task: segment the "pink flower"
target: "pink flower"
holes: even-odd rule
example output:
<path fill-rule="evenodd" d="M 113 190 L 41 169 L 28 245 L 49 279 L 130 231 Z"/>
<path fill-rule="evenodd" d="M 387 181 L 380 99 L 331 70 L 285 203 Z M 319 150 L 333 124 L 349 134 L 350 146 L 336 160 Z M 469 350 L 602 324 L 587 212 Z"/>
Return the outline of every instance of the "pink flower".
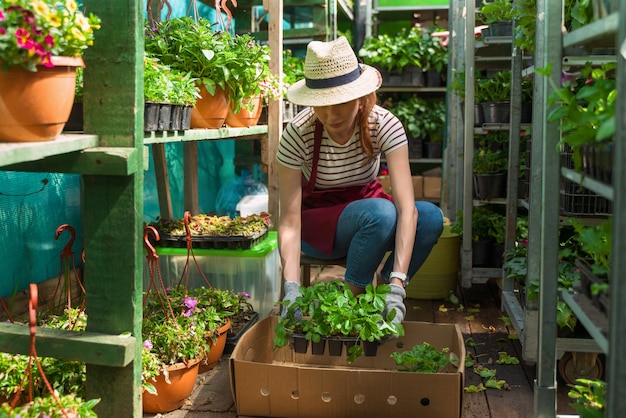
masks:
<path fill-rule="evenodd" d="M 243 296 L 249 299 L 251 298 L 251 295 L 247 292 L 239 292 L 239 295 Z"/>
<path fill-rule="evenodd" d="M 143 343 L 143 347 L 148 350 L 151 350 L 153 347 L 153 345 L 149 339 L 146 339 Z"/>

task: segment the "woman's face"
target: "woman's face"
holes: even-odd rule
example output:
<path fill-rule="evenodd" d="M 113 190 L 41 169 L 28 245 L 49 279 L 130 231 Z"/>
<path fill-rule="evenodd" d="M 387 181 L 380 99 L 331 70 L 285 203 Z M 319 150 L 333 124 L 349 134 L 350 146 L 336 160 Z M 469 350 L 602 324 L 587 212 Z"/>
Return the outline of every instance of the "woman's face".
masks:
<path fill-rule="evenodd" d="M 350 138 L 354 129 L 355 123 L 359 108 L 359 100 L 357 99 L 348 102 L 336 105 L 312 107 L 320 122 L 326 127 L 327 131 L 336 142 L 345 142 Z"/>

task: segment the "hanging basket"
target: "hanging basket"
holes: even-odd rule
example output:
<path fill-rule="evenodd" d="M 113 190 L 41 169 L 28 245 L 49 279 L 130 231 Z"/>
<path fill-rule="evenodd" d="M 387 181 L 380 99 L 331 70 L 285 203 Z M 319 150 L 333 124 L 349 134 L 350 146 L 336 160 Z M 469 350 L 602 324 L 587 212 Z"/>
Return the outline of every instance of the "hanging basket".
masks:
<path fill-rule="evenodd" d="M 198 375 L 199 365 L 202 358 L 196 358 L 186 363 L 178 363 L 167 367 L 170 384 L 166 380 L 164 374 L 159 375 L 149 381 L 156 389 L 157 393 L 154 395 L 144 391 L 142 397 L 143 413 L 165 413 L 180 408 L 185 402 L 192 392 Z"/>
<path fill-rule="evenodd" d="M 55 66 L 50 69 L 39 65 L 36 72 L 28 71 L 20 67 L 13 67 L 8 72 L 0 71 L 0 142 L 27 142 L 50 141 L 59 136 L 69 118 L 74 101 L 76 78 L 76 67 L 85 66 L 81 57 L 53 57 L 52 61 Z"/>

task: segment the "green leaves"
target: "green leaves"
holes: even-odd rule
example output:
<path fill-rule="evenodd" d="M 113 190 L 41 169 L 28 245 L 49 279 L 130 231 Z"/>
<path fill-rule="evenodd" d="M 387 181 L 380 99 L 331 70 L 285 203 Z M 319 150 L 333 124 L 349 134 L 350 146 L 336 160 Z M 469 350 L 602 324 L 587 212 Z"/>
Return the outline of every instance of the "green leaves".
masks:
<path fill-rule="evenodd" d="M 439 350 L 427 342 L 425 342 L 420 345 L 415 345 L 411 350 L 402 352 L 392 352 L 391 356 L 399 367 L 400 371 L 427 373 L 439 373 L 445 371 L 449 365 L 459 360 L 450 354 L 449 348 L 443 348 Z"/>
<path fill-rule="evenodd" d="M 319 281 L 308 287 L 300 287 L 302 296 L 298 297 L 288 310 L 285 318 L 280 318 L 276 327 L 273 342 L 275 348 L 285 347 L 289 340 L 289 334 L 298 333 L 305 334 L 306 339 L 317 342 L 326 337 L 334 336 L 357 337 L 361 340 L 373 342 L 392 334 L 404 335 L 404 331 L 401 325 L 391 324 L 395 311 L 385 319 L 382 314 L 385 307 L 385 298 L 390 289 L 389 284 L 381 284 L 375 287 L 371 285 L 367 286 L 364 293 L 355 296 L 344 282 L 339 280 L 335 280 L 328 282 Z M 357 356 L 362 354 L 362 349 L 354 348 L 350 353 L 348 360 L 350 363 Z M 302 312 L 302 320 L 297 322 L 294 313 L 297 308 Z"/>

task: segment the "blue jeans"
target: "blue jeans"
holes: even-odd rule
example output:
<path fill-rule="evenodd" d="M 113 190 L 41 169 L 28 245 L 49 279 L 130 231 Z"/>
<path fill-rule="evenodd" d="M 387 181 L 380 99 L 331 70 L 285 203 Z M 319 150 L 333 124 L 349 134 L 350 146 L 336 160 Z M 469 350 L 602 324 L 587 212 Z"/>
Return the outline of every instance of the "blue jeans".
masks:
<path fill-rule="evenodd" d="M 363 288 L 372 282 L 375 273 L 386 253 L 393 250 L 395 245 L 395 235 L 397 216 L 395 205 L 390 200 L 379 198 L 369 198 L 351 202 L 342 212 L 338 222 L 332 254 L 325 254 L 303 241 L 301 247 L 303 252 L 311 257 L 330 260 L 346 257 L 346 269 L 345 278 L 346 282 Z M 443 230 L 443 216 L 441 210 L 432 202 L 417 201 L 415 205 L 418 212 L 418 221 L 414 246 L 407 276 L 411 278 L 420 268 L 432 250 Z M 394 255 L 392 251 L 382 270 L 382 277 L 387 280 L 393 268 Z"/>

